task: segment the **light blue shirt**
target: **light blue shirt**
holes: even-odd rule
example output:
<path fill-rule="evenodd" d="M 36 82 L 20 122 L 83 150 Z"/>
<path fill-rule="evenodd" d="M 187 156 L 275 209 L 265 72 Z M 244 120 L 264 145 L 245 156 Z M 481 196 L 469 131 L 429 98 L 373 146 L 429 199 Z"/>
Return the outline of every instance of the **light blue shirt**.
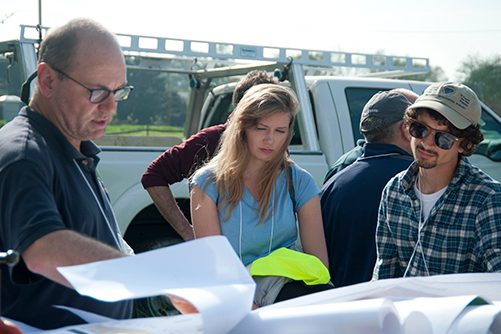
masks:
<path fill-rule="evenodd" d="M 242 198 L 225 222 L 224 217 L 228 208 L 218 208 L 218 213 L 222 234 L 227 237 L 234 250 L 246 266 L 258 258 L 268 255 L 272 251 L 282 247 L 289 247 L 294 244 L 297 239 L 297 226 L 291 198 L 286 186 L 286 174 L 283 170 L 277 179 L 269 206 L 273 211 L 268 215 L 263 223 L 259 224 L 259 203 L 245 186 Z M 319 190 L 310 174 L 305 170 L 295 164 L 292 164 L 292 174 L 297 210 L 312 198 L 319 195 Z M 210 181 L 212 172 L 209 168 L 205 167 L 198 170 L 192 179 L 192 183 L 200 188 L 217 204 L 222 202 L 223 195 L 218 194 L 216 185 Z"/>

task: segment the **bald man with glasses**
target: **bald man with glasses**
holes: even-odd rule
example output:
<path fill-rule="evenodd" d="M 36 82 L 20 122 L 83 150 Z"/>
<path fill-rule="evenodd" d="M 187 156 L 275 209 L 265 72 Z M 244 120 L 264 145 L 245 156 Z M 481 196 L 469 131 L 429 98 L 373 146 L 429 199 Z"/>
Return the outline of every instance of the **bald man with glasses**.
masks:
<path fill-rule="evenodd" d="M 84 322 L 70 311 L 55 307 L 59 305 L 71 307 L 117 319 L 130 318 L 132 311 L 132 301 L 108 303 L 79 295 L 59 273 L 56 267 L 80 264 L 130 255 L 132 251 L 122 238 L 104 187 L 96 174 L 99 148 L 91 141 L 102 136 L 116 111 L 118 102 L 126 100 L 132 90 L 126 79 L 126 66 L 120 46 L 114 36 L 100 24 L 86 19 L 76 19 L 58 28 L 50 30 L 41 44 L 37 69 L 37 85 L 31 102 L 19 112 L 17 117 L 0 129 L 0 249 L 16 249 L 21 255 L 20 262 L 2 273 L 1 292 L 2 315 L 41 329 L 50 329 Z"/>
<path fill-rule="evenodd" d="M 467 158 L 484 138 L 480 130 L 481 110 L 480 101 L 474 92 L 468 87 L 459 83 L 446 82 L 432 84 L 425 91 L 405 112 L 404 121 L 409 131 L 414 161 L 407 170 L 398 174 L 388 182 L 383 191 L 379 211 L 376 235 L 377 259 L 373 275 L 373 279 L 460 273 L 501 271 L 501 184 L 470 163 Z"/>

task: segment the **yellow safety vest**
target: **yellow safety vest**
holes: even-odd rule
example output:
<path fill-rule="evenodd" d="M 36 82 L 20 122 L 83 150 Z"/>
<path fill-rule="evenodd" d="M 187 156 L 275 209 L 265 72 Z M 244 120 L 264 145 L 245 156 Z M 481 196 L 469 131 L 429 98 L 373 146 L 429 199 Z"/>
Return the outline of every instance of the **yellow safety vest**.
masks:
<path fill-rule="evenodd" d="M 308 285 L 327 284 L 330 280 L 330 275 L 328 270 L 322 262 L 315 256 L 283 247 L 272 252 L 268 255 L 258 259 L 253 262 L 250 269 L 251 276 L 281 276 L 290 278 L 297 281 L 303 280 Z"/>

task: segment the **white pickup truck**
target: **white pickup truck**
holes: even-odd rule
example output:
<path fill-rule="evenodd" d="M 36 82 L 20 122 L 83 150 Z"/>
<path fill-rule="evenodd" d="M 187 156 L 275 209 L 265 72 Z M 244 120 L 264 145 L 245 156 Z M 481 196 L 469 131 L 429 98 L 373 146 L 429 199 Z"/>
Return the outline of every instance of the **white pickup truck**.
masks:
<path fill-rule="evenodd" d="M 128 242 L 135 248 L 152 247 L 152 243 L 179 240 L 179 236 L 165 223 L 140 183 L 140 179 L 150 162 L 167 148 L 202 128 L 224 122 L 231 111 L 231 96 L 236 80 L 254 68 L 272 71 L 296 91 L 301 107 L 290 151 L 294 160 L 310 172 L 320 187 L 328 168 L 344 153 L 351 149 L 361 137 L 358 128 L 361 110 L 368 99 L 376 92 L 401 87 L 409 89 L 421 94 L 428 84 L 423 82 L 381 78 L 396 75 L 424 72 L 428 71 L 428 60 L 419 58 L 290 49 L 127 35 L 119 35 L 128 64 L 128 81 L 136 87 L 131 98 L 119 106 L 118 113 L 104 138 L 98 141 L 102 148 L 99 172 L 108 190 L 120 226 Z M 0 122 L 9 120 L 17 113 L 20 104 L 18 97 L 21 84 L 36 68 L 36 51 L 37 37 L 33 26 L 22 26 L 20 40 L 0 42 L 0 97 Z M 501 118 L 482 103 L 482 128 L 486 138 L 471 158 L 472 162 L 501 182 Z M 189 197 L 187 181 L 174 184 L 171 188 L 180 206 L 189 218 Z M 365 71 L 363 76 L 343 76 L 325 74 L 333 69 L 339 67 Z M 308 75 L 312 71 L 322 75 Z"/>

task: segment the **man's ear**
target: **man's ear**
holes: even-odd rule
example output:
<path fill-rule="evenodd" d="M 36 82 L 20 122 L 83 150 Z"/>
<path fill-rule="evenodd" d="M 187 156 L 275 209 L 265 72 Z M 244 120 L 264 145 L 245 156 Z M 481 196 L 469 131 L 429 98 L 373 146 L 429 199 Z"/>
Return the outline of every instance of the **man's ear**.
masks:
<path fill-rule="evenodd" d="M 38 64 L 37 69 L 37 82 L 38 88 L 41 94 L 46 97 L 51 97 L 55 89 L 55 85 L 57 85 L 57 73 L 45 63 L 41 62 L 43 63 Z"/>
<path fill-rule="evenodd" d="M 407 141 L 410 142 L 411 138 L 408 128 L 404 121 L 402 121 L 400 126 L 400 130 L 402 138 L 403 138 Z"/>
<path fill-rule="evenodd" d="M 464 138 L 460 138 L 458 144 L 458 153 L 463 154 L 465 152 L 465 148 L 463 148 L 463 141 L 465 140 Z M 472 143 L 468 143 L 467 148 L 471 150 L 473 145 Z"/>

